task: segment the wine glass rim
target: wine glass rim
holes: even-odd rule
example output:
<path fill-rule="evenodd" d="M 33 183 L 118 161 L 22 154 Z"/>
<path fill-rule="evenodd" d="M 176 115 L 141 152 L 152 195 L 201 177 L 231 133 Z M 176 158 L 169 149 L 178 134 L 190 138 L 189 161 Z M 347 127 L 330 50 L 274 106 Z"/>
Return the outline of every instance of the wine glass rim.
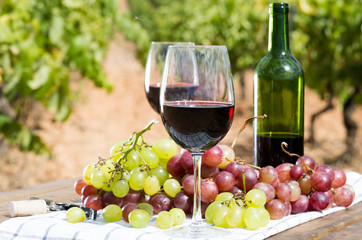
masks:
<path fill-rule="evenodd" d="M 177 48 L 196 48 L 194 49 L 199 48 L 227 48 L 226 45 L 194 45 L 190 46 L 184 45 L 172 45 L 174 46 L 170 46 L 168 47 Z"/>
<path fill-rule="evenodd" d="M 192 44 L 196 45 L 195 44 L 194 42 L 191 42 L 187 41 L 189 42 L 175 41 L 176 42 L 170 41 L 152 41 L 151 44 Z"/>

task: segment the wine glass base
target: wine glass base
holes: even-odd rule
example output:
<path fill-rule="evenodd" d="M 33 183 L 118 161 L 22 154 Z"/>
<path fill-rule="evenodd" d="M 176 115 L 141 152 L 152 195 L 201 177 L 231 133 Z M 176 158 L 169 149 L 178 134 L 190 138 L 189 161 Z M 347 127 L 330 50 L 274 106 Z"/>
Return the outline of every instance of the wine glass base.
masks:
<path fill-rule="evenodd" d="M 227 230 L 209 225 L 206 223 L 201 223 L 203 224 L 196 225 L 192 224 L 183 226 L 174 227 L 165 231 L 166 234 L 172 236 L 172 237 L 185 238 L 206 238 L 210 237 L 215 238 L 220 238 L 225 235 L 229 233 Z"/>

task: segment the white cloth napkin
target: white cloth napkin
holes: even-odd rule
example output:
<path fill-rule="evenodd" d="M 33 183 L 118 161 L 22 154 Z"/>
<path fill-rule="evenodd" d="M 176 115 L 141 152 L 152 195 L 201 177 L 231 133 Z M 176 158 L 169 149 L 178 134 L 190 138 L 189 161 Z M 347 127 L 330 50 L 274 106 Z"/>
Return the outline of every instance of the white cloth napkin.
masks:
<path fill-rule="evenodd" d="M 146 228 L 140 229 L 133 228 L 123 220 L 116 223 L 106 223 L 101 217 L 95 221 L 87 220 L 85 222 L 73 224 L 66 221 L 65 211 L 61 212 L 55 212 L 42 215 L 12 218 L 0 224 L 0 239 L 23 240 L 45 239 L 50 240 L 103 240 L 113 240 L 125 239 L 129 240 L 133 239 L 142 240 L 178 240 L 183 238 L 175 238 L 165 233 L 167 231 L 157 228 L 154 216 L 151 222 Z M 334 207 L 324 211 L 316 211 L 291 215 L 279 220 L 271 220 L 267 226 L 254 231 L 243 229 L 224 229 L 230 234 L 225 234 L 222 238 L 227 240 L 238 239 L 238 240 L 249 239 L 256 240 L 263 239 L 281 232 L 292 227 L 329 214 L 345 209 L 344 207 Z M 353 186 L 356 194 L 355 199 L 352 205 L 356 204 L 362 200 L 362 175 L 355 172 L 347 172 L 347 183 Z M 218 238 L 205 238 L 212 240 Z"/>

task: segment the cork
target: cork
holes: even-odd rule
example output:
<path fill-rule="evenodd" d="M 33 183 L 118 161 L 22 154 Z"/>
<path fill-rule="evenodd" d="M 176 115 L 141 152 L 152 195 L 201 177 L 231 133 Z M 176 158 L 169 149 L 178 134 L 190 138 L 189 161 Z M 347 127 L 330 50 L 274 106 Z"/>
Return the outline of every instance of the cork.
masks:
<path fill-rule="evenodd" d="M 11 200 L 9 209 L 10 215 L 11 217 L 26 216 L 39 214 L 43 214 L 47 212 L 47 206 L 45 201 L 43 200 L 22 200 L 20 201 L 12 201 Z"/>

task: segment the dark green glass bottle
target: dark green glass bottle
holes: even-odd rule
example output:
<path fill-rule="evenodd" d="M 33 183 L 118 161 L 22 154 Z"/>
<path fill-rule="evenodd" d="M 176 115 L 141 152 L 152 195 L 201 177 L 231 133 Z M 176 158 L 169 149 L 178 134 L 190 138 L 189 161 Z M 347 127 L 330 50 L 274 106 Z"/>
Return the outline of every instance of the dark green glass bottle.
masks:
<path fill-rule="evenodd" d="M 303 71 L 298 61 L 292 55 L 289 49 L 289 41 L 288 18 L 289 7 L 287 3 L 271 3 L 269 7 L 269 29 L 268 52 L 266 56 L 260 61 L 254 73 L 254 115 L 261 115 L 266 114 L 268 118 L 262 119 L 258 119 L 254 121 L 254 164 L 263 167 L 268 165 L 275 166 L 285 162 L 295 163 L 297 158 L 292 158 L 281 150 L 281 143 L 285 141 L 288 145 L 287 151 L 301 155 L 304 155 L 304 82 Z"/>

